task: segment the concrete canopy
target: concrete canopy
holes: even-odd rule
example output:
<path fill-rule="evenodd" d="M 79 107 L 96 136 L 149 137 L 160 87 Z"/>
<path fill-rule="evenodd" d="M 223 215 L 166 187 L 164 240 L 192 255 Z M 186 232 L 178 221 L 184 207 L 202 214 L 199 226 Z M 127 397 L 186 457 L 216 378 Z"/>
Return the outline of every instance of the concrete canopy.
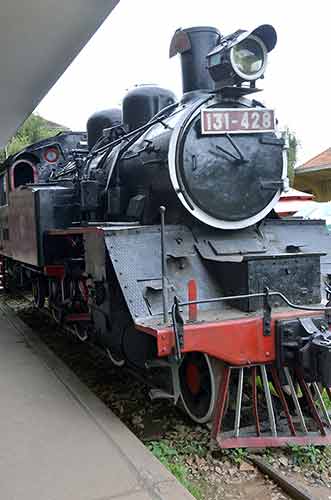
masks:
<path fill-rule="evenodd" d="M 120 0 L 30 0 L 2 0 L 0 16 L 0 147 L 3 147 L 21 124 L 31 113 L 88 41 Z"/>

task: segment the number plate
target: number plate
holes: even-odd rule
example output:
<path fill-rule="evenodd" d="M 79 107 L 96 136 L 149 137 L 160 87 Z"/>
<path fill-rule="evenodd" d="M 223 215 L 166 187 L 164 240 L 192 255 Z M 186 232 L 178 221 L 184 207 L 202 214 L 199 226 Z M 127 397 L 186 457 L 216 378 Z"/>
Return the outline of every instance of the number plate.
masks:
<path fill-rule="evenodd" d="M 208 134 L 243 133 L 249 133 L 270 132 L 275 131 L 275 118 L 274 111 L 269 109 L 258 109 L 254 108 L 250 109 L 243 109 L 212 108 L 201 110 L 201 134 Z"/>

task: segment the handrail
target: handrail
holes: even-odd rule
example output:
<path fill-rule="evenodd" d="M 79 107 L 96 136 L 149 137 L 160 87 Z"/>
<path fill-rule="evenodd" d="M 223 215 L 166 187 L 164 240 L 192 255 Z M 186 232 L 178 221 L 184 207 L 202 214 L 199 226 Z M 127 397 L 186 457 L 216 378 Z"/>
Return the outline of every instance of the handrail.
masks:
<path fill-rule="evenodd" d="M 240 300 L 250 298 L 264 298 L 264 317 L 268 311 L 268 317 L 271 311 L 269 300 L 272 296 L 281 298 L 289 307 L 297 310 L 312 311 L 319 311 L 323 312 L 327 311 L 331 311 L 331 306 L 320 307 L 316 306 L 306 306 L 292 303 L 284 294 L 278 291 L 272 291 L 266 286 L 265 292 L 261 292 L 249 294 L 237 295 L 196 300 L 179 302 L 177 297 L 174 297 L 174 302 L 171 309 L 172 322 L 175 336 L 175 357 L 178 362 L 182 359 L 181 348 L 183 345 L 184 322 L 178 308 L 196 304 L 223 302 L 233 300 Z M 270 324 L 269 326 L 269 333 L 263 333 L 266 335 L 270 334 Z"/>

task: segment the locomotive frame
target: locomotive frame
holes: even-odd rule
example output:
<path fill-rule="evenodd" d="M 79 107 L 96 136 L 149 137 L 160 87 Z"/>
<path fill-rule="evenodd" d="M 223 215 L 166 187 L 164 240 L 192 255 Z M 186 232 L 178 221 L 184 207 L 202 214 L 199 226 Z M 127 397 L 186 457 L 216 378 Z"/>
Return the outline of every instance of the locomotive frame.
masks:
<path fill-rule="evenodd" d="M 243 30 L 225 38 L 215 28 L 198 28 L 177 31 L 171 44 L 171 54 L 179 52 L 182 58 L 184 97 L 177 103 L 170 91 L 147 86 L 132 90 L 123 101 L 123 124 L 118 110 L 95 115 L 89 122 L 89 150 L 67 159 L 42 181 L 26 183 L 7 193 L 8 205 L 0 207 L 0 251 L 4 259 L 6 287 L 13 283 L 32 287 L 36 307 L 43 307 L 46 302 L 56 320 L 82 341 L 91 341 L 106 351 L 112 363 L 120 367 L 127 363 L 138 372 L 154 374 L 156 387 L 150 393 L 152 398 L 168 398 L 176 404 L 181 401 L 187 414 L 200 424 L 213 419 L 213 437 L 221 447 L 253 446 L 278 446 L 291 442 L 299 444 L 331 442 L 331 422 L 322 397 L 323 390 L 331 400 L 331 336 L 328 325 L 327 307 L 321 305 L 320 259 L 330 240 L 321 221 L 279 220 L 271 212 L 286 184 L 286 145 L 282 137 L 272 132 L 238 134 L 234 140 L 230 134 L 202 134 L 200 118 L 203 109 L 264 109 L 262 103 L 243 97 L 257 91 L 255 82 L 248 87 L 237 81 L 214 82 L 204 60 L 250 41 L 250 33 Z M 270 52 L 276 43 L 274 28 L 264 24 L 252 33 Z M 243 393 L 250 399 L 252 429 L 241 429 Z M 15 164 L 15 159 L 4 166 L 9 173 Z M 280 410 L 284 411 L 285 421 L 278 421 Z M 261 422 L 261 413 L 267 417 L 267 423 Z M 298 386 L 304 399 L 298 397 Z"/>

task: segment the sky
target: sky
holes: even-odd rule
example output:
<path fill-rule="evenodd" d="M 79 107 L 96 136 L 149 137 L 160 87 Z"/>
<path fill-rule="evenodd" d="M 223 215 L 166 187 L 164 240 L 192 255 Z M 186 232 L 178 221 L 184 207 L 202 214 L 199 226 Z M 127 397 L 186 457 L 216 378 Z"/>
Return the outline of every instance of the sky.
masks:
<path fill-rule="evenodd" d="M 175 29 L 193 26 L 215 26 L 225 35 L 240 29 L 253 29 L 261 24 L 272 24 L 277 31 L 278 41 L 274 50 L 270 53 L 265 79 L 259 82 L 258 87 L 264 90 L 255 96 L 264 102 L 267 107 L 275 109 L 281 127 L 288 126 L 296 135 L 301 144 L 298 163 L 302 163 L 331 146 L 331 102 L 330 98 L 331 82 L 331 2 L 327 0 L 302 1 L 298 0 L 241 0 L 221 2 L 217 0 L 121 0 L 119 4 L 40 104 L 36 111 L 46 118 L 76 130 L 85 130 L 88 117 L 97 110 L 119 106 L 126 92 L 136 84 L 149 83 L 158 84 L 174 91 L 177 96 L 181 97 L 181 78 L 179 57 L 168 59 L 169 45 Z"/>

